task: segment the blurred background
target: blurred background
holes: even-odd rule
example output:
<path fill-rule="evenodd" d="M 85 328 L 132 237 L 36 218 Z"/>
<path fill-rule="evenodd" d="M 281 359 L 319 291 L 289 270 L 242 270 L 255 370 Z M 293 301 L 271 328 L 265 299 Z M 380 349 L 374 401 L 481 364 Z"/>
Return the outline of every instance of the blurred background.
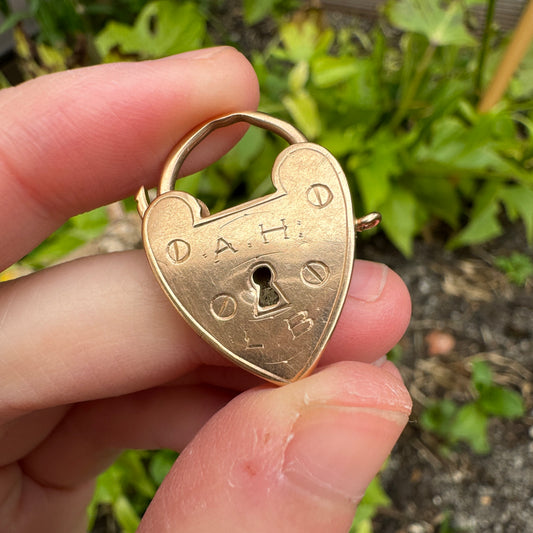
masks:
<path fill-rule="evenodd" d="M 407 334 L 388 356 L 398 365 L 414 399 L 414 409 L 408 427 L 379 476 L 372 483 L 356 515 L 351 533 L 530 532 L 533 521 L 533 248 L 533 3 L 519 0 L 306 0 L 190 0 L 0 0 L 0 89 L 41 75 L 103 62 L 147 60 L 215 44 L 234 45 L 252 61 L 261 84 L 260 110 L 294 123 L 309 139 L 328 148 L 340 162 L 349 180 L 357 216 L 376 210 L 383 214 L 383 224 L 358 241 L 358 256 L 384 262 L 398 271 L 407 283 L 413 298 L 413 318 Z M 178 454 L 172 450 L 129 450 L 99 479 L 89 514 L 91 532 L 134 532 L 148 503 Z M 140 226 L 133 199 L 128 199 L 73 218 L 20 262 L 0 275 L 2 281 L 75 257 L 140 247 Z M 263 130 L 251 128 L 237 147 L 216 164 L 178 182 L 178 187 L 202 199 L 213 212 L 271 192 L 270 169 L 284 142 Z"/>

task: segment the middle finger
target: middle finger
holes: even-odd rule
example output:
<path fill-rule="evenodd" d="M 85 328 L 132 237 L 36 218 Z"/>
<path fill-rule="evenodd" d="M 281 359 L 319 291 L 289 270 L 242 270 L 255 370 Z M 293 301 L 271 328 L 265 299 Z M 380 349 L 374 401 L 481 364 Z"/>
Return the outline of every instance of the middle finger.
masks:
<path fill-rule="evenodd" d="M 0 392 L 0 414 L 10 418 L 35 409 L 125 394 L 171 381 L 203 365 L 227 366 L 232 364 L 204 342 L 178 315 L 157 284 L 141 251 L 87 258 L 58 266 L 6 284 L 0 288 L 0 317 L 4 317 L 1 332 L 2 355 L 0 362 L 3 386 Z M 390 349 L 401 337 L 409 319 L 410 306 L 408 293 L 399 277 L 385 266 L 357 260 L 352 282 L 340 320 L 322 359 L 323 365 L 340 360 L 373 361 Z"/>

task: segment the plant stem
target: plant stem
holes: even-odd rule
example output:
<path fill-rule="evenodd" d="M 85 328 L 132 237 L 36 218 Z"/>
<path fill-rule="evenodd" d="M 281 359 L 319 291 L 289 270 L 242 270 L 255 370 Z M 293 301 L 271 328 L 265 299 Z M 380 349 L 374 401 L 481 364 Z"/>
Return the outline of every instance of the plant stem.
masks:
<path fill-rule="evenodd" d="M 489 40 L 491 33 L 493 19 L 495 10 L 496 0 L 489 0 L 488 3 L 482 40 L 479 56 L 474 87 L 475 93 L 479 96 L 481 92 L 487 52 L 489 44 Z"/>
<path fill-rule="evenodd" d="M 402 99 L 396 111 L 391 120 L 390 125 L 391 129 L 395 129 L 400 124 L 409 108 L 417 92 L 421 82 L 428 68 L 434 53 L 436 49 L 436 45 L 430 42 L 426 48 L 424 53 L 417 67 L 414 75 L 405 92 L 405 95 Z"/>

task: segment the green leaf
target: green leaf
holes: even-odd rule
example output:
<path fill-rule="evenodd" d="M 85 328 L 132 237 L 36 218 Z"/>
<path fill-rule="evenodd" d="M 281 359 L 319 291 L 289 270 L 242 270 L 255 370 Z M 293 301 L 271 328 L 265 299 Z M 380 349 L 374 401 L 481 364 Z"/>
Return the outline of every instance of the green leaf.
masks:
<path fill-rule="evenodd" d="M 179 454 L 171 450 L 160 450 L 155 452 L 149 462 L 149 471 L 152 478 L 158 486 L 160 485 L 172 467 Z"/>
<path fill-rule="evenodd" d="M 419 229 L 419 219 L 417 211 L 422 209 L 411 191 L 395 186 L 391 190 L 385 202 L 379 206 L 383 219 L 381 225 L 387 235 L 398 249 L 407 257 L 412 256 L 413 248 L 413 239 Z"/>
<path fill-rule="evenodd" d="M 260 154 L 265 145 L 266 131 L 259 128 L 250 128 L 236 146 L 221 159 L 218 164 L 228 175 L 235 175 L 248 169 L 252 165 L 252 161 Z"/>
<path fill-rule="evenodd" d="M 196 173 L 185 177 L 179 178 L 176 182 L 175 189 L 181 191 L 186 192 L 194 196 L 198 196 L 202 181 L 203 173 L 204 172 L 200 171 Z"/>
<path fill-rule="evenodd" d="M 143 463 L 142 458 L 143 452 L 135 450 L 129 450 L 124 452 L 117 461 L 117 466 L 120 468 L 124 481 L 131 485 L 139 494 L 147 498 L 151 498 L 154 496 L 156 488 L 153 482 L 148 475 Z"/>
<path fill-rule="evenodd" d="M 11 87 L 11 84 L 4 74 L 0 71 L 0 90 L 3 89 Z"/>
<path fill-rule="evenodd" d="M 459 410 L 452 426 L 451 425 L 452 436 L 454 439 L 467 442 L 476 453 L 482 454 L 487 453 L 490 449 L 487 437 L 488 416 L 480 409 L 476 403 L 471 403 L 464 406 Z"/>
<path fill-rule="evenodd" d="M 6 17 L 10 14 L 11 10 L 11 8 L 9 5 L 7 0 L 0 0 L 0 13 L 1 13 Z"/>
<path fill-rule="evenodd" d="M 377 513 L 379 508 L 390 507 L 391 501 L 381 485 L 380 476 L 376 475 L 372 480 L 368 486 L 362 499 L 358 506 L 350 531 L 350 533 L 362 533 L 366 531 L 372 532 L 371 524 L 371 520 Z M 368 528 L 370 524 L 370 530 Z"/>
<path fill-rule="evenodd" d="M 320 135 L 322 128 L 319 112 L 315 101 L 308 92 L 302 90 L 297 93 L 285 96 L 282 100 L 283 105 L 286 107 L 297 126 L 309 140 L 313 140 Z"/>
<path fill-rule="evenodd" d="M 369 162 L 355 170 L 357 184 L 362 198 L 365 211 L 373 211 L 386 202 L 390 194 L 391 188 L 391 177 L 399 170 L 396 158 L 396 154 L 393 151 L 379 150 L 373 153 Z"/>
<path fill-rule="evenodd" d="M 381 482 L 379 475 L 374 477 L 368 486 L 362 499 L 360 504 L 367 505 L 371 505 L 375 507 L 387 507 L 391 505 L 391 500 L 382 487 Z"/>
<path fill-rule="evenodd" d="M 336 158 L 340 158 L 348 154 L 357 150 L 360 144 L 363 144 L 362 136 L 364 130 L 360 127 L 351 127 L 339 129 L 335 128 L 328 128 L 323 130 L 320 139 L 320 144 L 332 153 Z M 351 167 L 349 162 L 347 167 L 351 170 L 357 168 L 357 161 L 354 157 L 355 164 Z"/>
<path fill-rule="evenodd" d="M 291 22 L 283 24 L 279 30 L 279 35 L 284 48 L 283 53 L 285 58 L 295 63 L 302 61 L 309 62 L 313 57 L 327 52 L 333 42 L 334 36 L 334 32 L 329 28 L 323 30 L 312 16 L 301 22 Z"/>
<path fill-rule="evenodd" d="M 526 228 L 527 241 L 531 244 L 533 243 L 533 189 L 524 185 L 517 185 L 515 186 L 509 186 L 502 189 L 499 194 L 505 206 L 508 215 L 511 220 L 515 220 L 517 214 L 521 217 Z"/>
<path fill-rule="evenodd" d="M 106 57 L 113 49 L 118 48 L 122 54 L 135 54 L 142 58 L 158 58 L 198 48 L 202 45 L 206 34 L 206 26 L 205 19 L 194 3 L 188 2 L 180 4 L 167 0 L 158 0 L 147 4 L 140 13 L 132 27 L 112 21 L 96 36 L 95 43 L 98 51 L 102 57 Z"/>
<path fill-rule="evenodd" d="M 495 258 L 494 262 L 497 267 L 505 273 L 509 280 L 519 286 L 524 286 L 529 278 L 533 277 L 533 262 L 531 258 L 526 255 L 519 252 L 514 252 L 509 256 L 500 256 Z"/>
<path fill-rule="evenodd" d="M 393 26 L 405 31 L 422 34 L 435 46 L 451 45 L 460 46 L 474 46 L 477 42 L 468 32 L 464 24 L 464 14 L 460 2 L 452 1 L 445 7 L 441 7 L 439 0 L 400 0 L 392 2 L 387 11 L 390 20 Z"/>
<path fill-rule="evenodd" d="M 412 180 L 411 185 L 419 202 L 425 206 L 429 213 L 446 222 L 453 228 L 457 228 L 462 207 L 459 195 L 457 189 L 449 178 L 432 175 L 429 171 L 427 176 L 415 176 Z"/>
<path fill-rule="evenodd" d="M 0 34 L 6 32 L 16 26 L 19 22 L 28 18 L 32 16 L 31 12 L 27 11 L 20 11 L 14 12 L 9 14 L 0 25 Z"/>
<path fill-rule="evenodd" d="M 119 48 L 124 53 L 133 53 L 138 51 L 139 43 L 138 38 L 132 28 L 128 25 L 111 20 L 99 34 L 95 37 L 95 45 L 101 58 L 106 58 L 114 48 Z"/>
<path fill-rule="evenodd" d="M 448 439 L 450 434 L 454 419 L 457 412 L 457 405 L 451 400 L 444 399 L 444 400 L 437 401 L 427 407 L 422 413 L 420 418 L 420 422 L 423 428 L 445 439 Z"/>
<path fill-rule="evenodd" d="M 291 69 L 288 76 L 289 88 L 292 93 L 296 93 L 301 90 L 303 90 L 308 80 L 309 76 L 309 64 L 305 61 L 300 61 Z"/>
<path fill-rule="evenodd" d="M 272 11 L 276 3 L 276 0 L 263 0 L 259 1 L 255 0 L 243 0 L 243 7 L 244 19 L 247 24 L 251 25 L 255 24 L 259 22 L 268 16 Z"/>
<path fill-rule="evenodd" d="M 477 391 L 479 392 L 491 385 L 492 385 L 492 373 L 488 364 L 484 361 L 475 361 L 472 365 L 472 377 L 471 375 L 472 382 Z"/>
<path fill-rule="evenodd" d="M 498 220 L 499 206 L 495 201 L 486 205 L 483 209 L 478 212 L 473 214 L 470 221 L 465 228 L 448 242 L 447 247 L 453 249 L 463 246 L 484 242 L 501 234 L 502 228 Z"/>
<path fill-rule="evenodd" d="M 22 263 L 34 268 L 41 268 L 52 264 L 82 245 L 101 234 L 108 222 L 105 206 L 91 211 L 84 213 L 72 218 L 23 259 Z"/>
<path fill-rule="evenodd" d="M 352 77 L 358 71 L 358 62 L 351 57 L 320 56 L 313 60 L 311 67 L 312 69 L 312 79 L 314 84 L 320 88 L 329 88 L 346 81 Z"/>
<path fill-rule="evenodd" d="M 350 529 L 349 533 L 373 533 L 373 529 L 372 520 L 368 519 L 363 519 L 352 525 L 351 529 Z M 359 505 L 358 508 L 359 510 Z"/>
<path fill-rule="evenodd" d="M 124 533 L 135 533 L 140 525 L 140 518 L 130 502 L 125 496 L 120 496 L 113 505 L 113 511 L 116 518 Z"/>
<path fill-rule="evenodd" d="M 492 385 L 481 390 L 479 398 L 476 403 L 488 415 L 500 416 L 505 418 L 512 419 L 523 416 L 525 411 L 524 403 L 521 395 L 514 391 L 498 386 Z"/>

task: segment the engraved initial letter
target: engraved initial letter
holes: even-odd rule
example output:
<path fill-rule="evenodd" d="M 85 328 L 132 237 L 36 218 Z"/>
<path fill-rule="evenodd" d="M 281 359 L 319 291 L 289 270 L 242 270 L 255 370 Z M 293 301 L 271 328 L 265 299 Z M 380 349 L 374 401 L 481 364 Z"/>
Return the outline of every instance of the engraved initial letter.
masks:
<path fill-rule="evenodd" d="M 246 331 L 244 331 L 244 339 L 246 343 L 246 350 L 260 349 L 264 349 L 264 344 L 260 343 L 254 344 L 250 343 L 250 339 Z"/>
<path fill-rule="evenodd" d="M 289 330 L 292 334 L 293 340 L 307 332 L 313 327 L 314 323 L 312 319 L 308 317 L 308 311 L 301 311 L 287 319 L 285 319 Z"/>
<path fill-rule="evenodd" d="M 217 243 L 215 253 L 215 262 L 217 262 L 220 260 L 218 258 L 219 254 L 227 250 L 231 250 L 235 254 L 238 250 L 234 248 L 231 242 L 227 241 L 223 238 L 219 237 L 217 240 Z"/>
<path fill-rule="evenodd" d="M 269 233 L 273 232 L 282 231 L 284 236 L 284 239 L 289 239 L 287 232 L 288 227 L 285 223 L 285 219 L 280 219 L 281 225 L 281 226 L 265 229 L 264 228 L 263 224 L 259 224 L 261 230 L 261 234 L 263 238 L 263 242 L 266 244 L 270 242 L 267 237 Z"/>

